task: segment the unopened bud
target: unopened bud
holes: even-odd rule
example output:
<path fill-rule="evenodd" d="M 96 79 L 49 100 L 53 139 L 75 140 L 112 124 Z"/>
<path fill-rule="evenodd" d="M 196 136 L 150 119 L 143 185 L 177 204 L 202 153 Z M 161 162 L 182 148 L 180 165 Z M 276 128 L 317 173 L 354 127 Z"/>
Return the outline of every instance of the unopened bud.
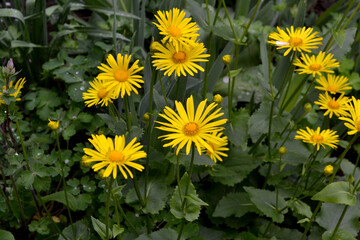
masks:
<path fill-rule="evenodd" d="M 86 161 L 90 158 L 86 155 L 84 155 L 81 160 L 80 163 L 82 167 L 90 167 L 91 163 Z"/>
<path fill-rule="evenodd" d="M 220 94 L 216 94 L 213 98 L 213 102 L 217 103 L 219 105 L 222 103 L 223 99 L 221 95 Z"/>
<path fill-rule="evenodd" d="M 287 150 L 286 147 L 282 146 L 284 147 L 280 147 L 278 152 L 279 152 L 280 155 L 282 155 L 286 154 Z"/>
<path fill-rule="evenodd" d="M 52 130 L 54 131 L 58 129 L 59 125 L 59 120 L 57 121 L 51 121 L 49 118 L 48 121 L 49 119 L 48 127 Z"/>
<path fill-rule="evenodd" d="M 159 47 L 161 47 L 161 44 L 159 42 L 155 41 L 153 41 L 150 46 L 150 51 L 151 53 L 155 53 L 155 52 L 159 51 Z"/>
<path fill-rule="evenodd" d="M 306 103 L 304 106 L 304 111 L 307 113 L 311 111 L 312 107 L 313 106 L 309 103 Z"/>
<path fill-rule="evenodd" d="M 328 165 L 324 168 L 323 172 L 324 171 L 325 176 L 329 176 L 333 174 L 333 166 L 332 165 Z"/>
<path fill-rule="evenodd" d="M 102 179 L 105 179 L 107 177 L 104 177 L 105 170 L 104 169 L 100 169 L 102 170 L 99 170 L 98 175 L 99 173 L 99 177 Z"/>
<path fill-rule="evenodd" d="M 231 56 L 229 55 L 224 55 L 222 58 L 222 60 L 225 65 L 229 65 L 231 62 Z"/>
<path fill-rule="evenodd" d="M 104 131 L 100 129 L 101 130 L 98 130 L 97 134 L 99 135 L 103 135 L 104 133 Z"/>
<path fill-rule="evenodd" d="M 150 116 L 149 113 L 145 113 L 143 116 L 143 118 L 144 122 L 148 122 L 150 120 Z"/>

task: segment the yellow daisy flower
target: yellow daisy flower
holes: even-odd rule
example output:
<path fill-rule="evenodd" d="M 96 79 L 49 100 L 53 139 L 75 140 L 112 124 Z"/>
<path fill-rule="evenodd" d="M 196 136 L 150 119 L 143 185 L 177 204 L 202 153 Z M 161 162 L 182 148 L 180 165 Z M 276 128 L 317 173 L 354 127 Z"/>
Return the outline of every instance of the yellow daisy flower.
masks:
<path fill-rule="evenodd" d="M 329 146 L 332 148 L 337 148 L 337 145 L 339 141 L 339 136 L 335 134 L 338 132 L 329 129 L 320 131 L 320 127 L 318 127 L 315 131 L 311 129 L 308 127 L 306 127 L 306 131 L 302 129 L 298 130 L 297 133 L 298 135 L 295 136 L 295 139 L 301 140 L 306 143 L 310 143 L 317 147 L 317 150 L 319 150 L 321 146 L 325 148 L 325 145 Z"/>
<path fill-rule="evenodd" d="M 216 142 L 207 141 L 207 142 L 213 150 L 213 152 L 211 152 L 208 150 L 204 148 L 203 149 L 204 153 L 205 152 L 216 164 L 217 160 L 222 161 L 222 157 L 227 157 L 228 155 L 223 151 L 229 151 L 229 148 L 226 147 L 228 144 L 227 136 L 222 136 L 223 133 L 221 132 L 213 132 L 212 135 L 214 135 L 216 137 L 220 138 L 220 141 L 216 143 Z"/>
<path fill-rule="evenodd" d="M 196 32 L 200 29 L 195 22 L 190 22 L 192 18 L 185 18 L 185 12 L 175 8 L 169 11 L 163 12 L 159 10 L 155 16 L 158 21 L 158 24 L 153 22 L 158 28 L 160 30 L 160 34 L 165 36 L 161 41 L 172 43 L 175 47 L 176 51 L 179 51 L 181 45 L 195 45 L 195 42 L 191 39 L 195 39 L 200 35 Z"/>
<path fill-rule="evenodd" d="M 181 102 L 175 101 L 176 108 L 178 113 L 169 107 L 165 107 L 164 114 L 158 114 L 163 118 L 169 122 L 164 122 L 156 121 L 163 126 L 161 126 L 156 128 L 171 133 L 158 137 L 166 140 L 170 140 L 170 142 L 163 145 L 165 147 L 171 146 L 172 147 L 178 146 L 177 148 L 176 155 L 186 144 L 186 154 L 189 154 L 192 143 L 194 143 L 200 155 L 204 147 L 212 153 L 215 152 L 208 142 L 215 144 L 220 144 L 223 140 L 218 136 L 213 134 L 213 132 L 217 132 L 223 130 L 220 126 L 226 123 L 227 119 L 223 119 L 211 121 L 223 115 L 223 113 L 218 113 L 222 108 L 216 108 L 217 104 L 212 102 L 208 107 L 205 108 L 206 103 L 206 99 L 200 102 L 195 112 L 194 109 L 194 103 L 192 95 L 187 99 L 186 106 L 186 110 Z M 212 110 L 213 112 L 209 114 Z"/>
<path fill-rule="evenodd" d="M 133 139 L 129 144 L 125 145 L 125 139 L 124 135 L 120 136 L 115 136 L 114 143 L 111 138 L 107 138 L 103 135 L 92 135 L 92 139 L 89 139 L 89 142 L 94 146 L 96 150 L 85 148 L 83 149 L 88 158 L 83 160 L 84 163 L 95 162 L 99 162 L 92 166 L 95 172 L 105 167 L 106 167 L 105 171 L 103 174 L 104 178 L 108 177 L 112 173 L 114 180 L 117 176 L 117 167 L 120 171 L 126 180 L 127 178 L 127 172 L 132 179 L 134 174 L 129 170 L 128 166 L 136 169 L 137 170 L 141 171 L 145 168 L 143 166 L 132 161 L 146 157 L 146 153 L 140 150 L 143 146 L 136 142 L 136 138 Z"/>
<path fill-rule="evenodd" d="M 92 107 L 90 106 L 101 104 L 101 106 L 108 106 L 108 102 L 112 102 L 112 99 L 116 99 L 114 91 L 108 91 L 105 86 L 104 80 L 100 80 L 95 78 L 94 81 L 90 82 L 91 87 L 87 90 L 88 91 L 83 93 L 83 98 L 85 101 L 85 105 L 88 107 Z"/>
<path fill-rule="evenodd" d="M 354 98 L 356 97 L 352 97 L 352 98 L 347 104 L 347 111 L 349 112 L 349 116 L 343 116 L 338 119 L 346 121 L 344 124 L 344 125 L 351 130 L 348 131 L 348 135 L 352 135 L 358 132 L 360 132 L 360 100 L 356 99 Z"/>
<path fill-rule="evenodd" d="M 193 72 L 197 73 L 197 70 L 203 71 L 205 70 L 194 62 L 205 62 L 209 59 L 203 59 L 211 56 L 208 54 L 203 54 L 206 50 L 203 43 L 198 43 L 194 46 L 186 47 L 183 45 L 179 45 L 179 51 L 177 51 L 173 45 L 168 43 L 165 47 L 161 45 L 156 49 L 159 51 L 154 53 L 153 58 L 158 58 L 155 60 L 153 60 L 153 65 L 158 69 L 162 70 L 166 70 L 164 74 L 170 76 L 174 72 L 175 76 L 181 77 L 181 75 L 186 76 L 186 72 L 192 76 L 194 75 Z"/>
<path fill-rule="evenodd" d="M 5 104 L 5 101 L 1 99 L 2 94 L 3 96 L 3 91 L 9 90 L 9 89 L 13 87 L 16 91 L 14 93 L 8 94 L 16 99 L 16 101 L 20 101 L 22 99 L 17 96 L 21 94 L 21 91 L 20 91 L 23 87 L 26 81 L 25 78 L 21 78 L 16 82 L 15 86 L 12 85 L 14 85 L 13 81 L 10 81 L 9 84 L 9 88 L 6 88 L 6 85 L 4 85 L 2 91 L 0 91 L 0 105 L 3 104 Z"/>
<path fill-rule="evenodd" d="M 327 78 L 326 78 L 323 76 L 315 80 L 322 86 L 316 86 L 315 88 L 320 90 L 329 92 L 332 94 L 341 93 L 345 93 L 346 90 L 351 90 L 352 88 L 350 85 L 349 87 L 350 83 L 348 82 L 348 78 L 344 76 L 336 76 L 332 74 L 327 74 Z"/>
<path fill-rule="evenodd" d="M 119 98 L 120 92 L 123 99 L 125 93 L 130 96 L 130 92 L 133 91 L 138 94 L 137 88 L 142 88 L 139 84 L 144 82 L 141 75 L 133 75 L 144 68 L 138 66 L 139 59 L 138 61 L 137 59 L 129 69 L 129 64 L 132 56 L 127 54 L 123 56 L 119 53 L 117 56 L 117 62 L 111 54 L 107 58 L 107 63 L 111 66 L 108 66 L 102 63 L 98 68 L 105 72 L 98 74 L 97 78 L 104 81 L 104 84 L 109 92 L 113 90 L 115 94 L 115 98 Z"/>
<path fill-rule="evenodd" d="M 340 66 L 336 59 L 333 59 L 333 54 L 330 53 L 325 56 L 325 52 L 320 51 L 320 53 L 316 56 L 312 55 L 311 58 L 309 55 L 305 54 L 304 56 L 303 52 L 301 58 L 304 62 L 303 64 L 300 59 L 296 59 L 295 63 L 292 63 L 296 66 L 300 67 L 301 68 L 294 70 L 296 71 L 300 71 L 300 74 L 312 74 L 314 78 L 316 74 L 320 76 L 322 76 L 322 72 L 332 73 L 335 72 L 329 69 L 331 68 L 338 67 Z"/>
<path fill-rule="evenodd" d="M 320 94 L 319 97 L 319 101 L 315 101 L 314 103 L 319 105 L 321 110 L 322 109 L 326 110 L 325 114 L 324 112 L 324 116 L 325 116 L 329 114 L 329 118 L 331 118 L 334 113 L 337 117 L 342 116 L 347 116 L 349 115 L 347 111 L 346 110 L 346 104 L 349 100 L 349 98 L 348 97 L 344 97 L 344 93 L 337 99 L 334 97 L 329 96 L 328 92 L 325 92 L 325 94 Z"/>
<path fill-rule="evenodd" d="M 57 121 L 53 121 L 49 119 L 47 120 L 49 121 L 48 126 L 49 128 L 54 131 L 58 129 L 59 125 L 59 120 Z"/>
<path fill-rule="evenodd" d="M 284 56 L 286 56 L 291 51 L 297 51 L 301 52 L 303 51 L 308 52 L 312 52 L 308 49 L 315 49 L 319 47 L 315 45 L 322 45 L 323 38 L 317 36 L 318 32 L 313 32 L 313 28 L 306 28 L 306 27 L 294 29 L 292 25 L 290 29 L 286 27 L 286 32 L 278 27 L 277 28 L 278 33 L 276 32 L 270 33 L 269 37 L 270 41 L 268 43 L 276 45 L 278 50 L 279 49 L 289 48 L 285 51 Z"/>

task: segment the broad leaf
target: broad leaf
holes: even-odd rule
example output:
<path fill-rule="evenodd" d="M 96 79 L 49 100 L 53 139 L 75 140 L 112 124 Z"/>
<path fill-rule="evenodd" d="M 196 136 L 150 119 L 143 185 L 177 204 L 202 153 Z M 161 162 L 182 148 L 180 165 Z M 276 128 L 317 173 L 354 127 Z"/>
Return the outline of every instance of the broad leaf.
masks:
<path fill-rule="evenodd" d="M 241 146 L 244 151 L 247 147 L 247 140 L 248 122 L 250 117 L 248 113 L 245 109 L 240 109 L 239 111 L 235 113 L 231 121 L 227 123 L 224 133 L 228 138 L 231 143 L 237 146 Z"/>
<path fill-rule="evenodd" d="M 171 240 L 177 239 L 178 235 L 178 234 L 175 230 L 168 228 L 164 228 L 158 231 L 150 233 L 149 235 L 145 234 L 140 235 L 139 237 L 134 240 Z M 181 239 L 183 239 L 182 237 Z"/>
<path fill-rule="evenodd" d="M 0 228 L 0 239 L 12 240 L 16 240 L 15 239 L 12 233 L 8 231 L 4 230 L 1 230 Z"/>
<path fill-rule="evenodd" d="M 74 223 L 74 226 L 76 239 L 74 239 L 71 225 L 65 228 L 64 227 L 63 233 L 68 240 L 85 240 L 89 239 L 89 231 L 87 227 L 82 220 L 78 221 L 79 222 Z M 60 235 L 58 240 L 64 240 L 64 238 Z"/>
<path fill-rule="evenodd" d="M 67 192 L 67 194 L 69 205 L 68 207 L 72 210 L 74 211 L 79 210 L 85 210 L 91 202 L 91 198 L 90 195 L 86 194 L 81 194 L 79 195 L 75 198 L 71 193 Z M 55 201 L 63 203 L 65 205 L 66 205 L 66 201 L 64 191 L 61 191 L 42 197 L 43 201 L 47 202 L 48 201 Z"/>
<path fill-rule="evenodd" d="M 312 200 L 316 200 L 330 203 L 343 204 L 354 206 L 356 203 L 356 197 L 352 192 L 351 193 L 352 189 L 351 185 L 347 182 L 342 182 L 344 181 L 340 182 L 335 182 L 328 185 L 323 189 L 312 197 Z"/>
<path fill-rule="evenodd" d="M 250 198 L 248 194 L 244 192 L 240 193 L 230 193 L 222 198 L 217 205 L 213 214 L 214 217 L 223 217 L 225 218 L 234 215 L 237 217 L 241 217 L 247 213 L 248 212 L 256 212 L 258 211 L 254 204 L 250 201 Z"/>
<path fill-rule="evenodd" d="M 287 201 L 287 206 L 292 210 L 298 214 L 305 216 L 309 218 L 311 218 L 312 214 L 310 206 L 300 200 L 296 199 L 292 200 Z"/>
<path fill-rule="evenodd" d="M 102 239 L 108 239 L 112 236 L 112 232 L 110 228 L 108 228 L 108 237 L 106 237 L 106 225 L 99 220 L 91 216 L 92 224 L 95 231 L 99 234 Z"/>

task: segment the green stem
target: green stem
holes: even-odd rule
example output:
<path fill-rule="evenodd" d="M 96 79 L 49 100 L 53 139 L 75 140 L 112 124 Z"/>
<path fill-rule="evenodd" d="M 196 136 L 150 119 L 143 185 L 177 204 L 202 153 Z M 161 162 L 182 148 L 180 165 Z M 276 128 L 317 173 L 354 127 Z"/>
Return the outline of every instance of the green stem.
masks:
<path fill-rule="evenodd" d="M 238 46 L 237 44 L 235 47 L 235 61 L 233 67 L 235 69 L 237 69 L 239 56 L 240 48 L 239 44 Z M 231 91 L 231 103 L 234 98 L 234 94 L 235 82 L 236 77 L 234 76 L 232 80 Z M 230 117 L 229 120 L 230 122 Z M 230 79 L 230 76 L 229 77 Z"/>
<path fill-rule="evenodd" d="M 118 120 L 120 117 L 119 113 L 113 102 L 109 102 L 109 111 L 111 116 L 113 117 L 115 121 L 119 121 Z"/>
<path fill-rule="evenodd" d="M 238 39 L 235 31 L 231 20 L 228 12 L 227 9 L 226 5 L 224 0 L 222 0 L 223 6 L 227 17 L 231 28 L 236 42 L 238 42 Z"/>
<path fill-rule="evenodd" d="M 116 199 L 113 193 L 114 192 L 111 192 L 111 196 L 113 200 L 114 204 L 116 219 L 117 224 L 120 230 L 120 220 L 118 208 L 116 201 Z"/>
<path fill-rule="evenodd" d="M 263 0 L 258 0 L 256 6 L 255 5 L 255 10 L 252 15 L 249 22 L 246 26 L 244 31 L 240 39 L 239 43 L 242 43 L 243 38 L 248 34 L 248 30 L 255 17 L 258 10 L 261 2 Z"/>
<path fill-rule="evenodd" d="M 315 218 L 317 214 L 320 209 L 321 205 L 321 201 L 319 201 L 310 219 L 305 228 L 305 230 L 302 235 L 301 240 L 304 240 L 306 237 L 307 232 L 309 231 L 312 224 L 315 219 Z"/>
<path fill-rule="evenodd" d="M 118 208 L 120 211 L 120 212 L 124 219 L 136 234 L 139 235 L 137 231 L 131 222 L 127 217 L 122 207 L 121 206 L 120 200 L 119 202 L 117 198 L 113 193 L 112 195 L 113 199 L 116 206 L 118 206 Z"/>
<path fill-rule="evenodd" d="M 230 123 L 231 119 L 232 106 L 231 89 L 231 82 L 230 69 L 228 64 L 227 63 L 226 67 L 228 75 L 228 120 Z"/>
<path fill-rule="evenodd" d="M 59 137 L 57 131 L 58 130 L 53 131 L 55 132 L 57 144 L 59 157 L 59 161 L 61 166 L 61 176 L 63 184 L 65 199 L 70 222 L 71 223 L 71 227 L 74 239 L 76 239 L 75 229 L 73 223 L 69 205 L 68 197 L 66 187 L 67 186 L 66 183 L 64 171 L 64 165 L 62 159 L 62 155 L 59 141 Z"/>
<path fill-rule="evenodd" d="M 125 94 L 124 102 L 125 108 L 126 121 L 127 125 L 128 132 L 132 131 L 131 130 L 131 116 L 129 112 L 129 106 L 128 95 Z"/>
<path fill-rule="evenodd" d="M 170 106 L 167 100 L 167 98 L 163 85 L 162 81 L 161 76 L 159 76 L 159 80 L 161 87 L 162 93 L 167 106 Z M 159 73 L 160 75 L 160 72 Z"/>
<path fill-rule="evenodd" d="M 110 176 L 110 182 L 108 184 L 108 190 L 106 202 L 106 208 L 105 219 L 106 235 L 106 240 L 110 239 L 109 238 L 109 210 L 110 202 L 110 198 L 112 191 L 112 186 L 114 179 L 114 178 Z"/>
<path fill-rule="evenodd" d="M 210 24 L 210 17 L 209 13 L 208 0 L 206 0 L 206 8 L 208 23 L 209 26 Z"/>
<path fill-rule="evenodd" d="M 179 159 L 179 155 L 177 155 L 177 168 L 176 172 L 177 182 L 178 186 L 180 186 L 180 168 Z M 182 188 L 178 187 L 180 199 L 183 203 L 183 198 L 182 196 L 181 189 Z"/>
<path fill-rule="evenodd" d="M 208 77 L 210 65 L 210 60 L 206 62 L 204 79 L 203 94 L 203 99 L 206 99 L 207 90 L 208 86 Z M 208 47 L 211 47 L 212 43 L 213 34 L 212 30 L 209 34 Z"/>
<path fill-rule="evenodd" d="M 345 215 L 349 207 L 349 205 L 346 205 L 343 210 L 341 215 L 333 232 L 330 238 L 330 240 L 334 239 L 335 236 L 338 230 Z"/>
<path fill-rule="evenodd" d="M 112 33 L 114 48 L 116 55 L 117 57 L 118 51 L 117 47 L 116 30 L 117 24 L 116 7 L 116 0 L 114 0 L 112 1 L 113 7 L 113 24 Z"/>
<path fill-rule="evenodd" d="M 23 225 L 25 226 L 26 220 L 23 207 L 20 200 L 20 196 L 19 196 L 15 181 L 12 175 L 10 175 L 10 179 L 12 183 L 15 194 L 19 208 L 20 213 Z"/>
<path fill-rule="evenodd" d="M 280 187 L 276 186 L 276 210 L 278 210 L 278 200 L 279 188 Z M 278 170 L 280 175 L 281 170 L 282 158 L 282 154 L 280 154 L 279 166 Z"/>

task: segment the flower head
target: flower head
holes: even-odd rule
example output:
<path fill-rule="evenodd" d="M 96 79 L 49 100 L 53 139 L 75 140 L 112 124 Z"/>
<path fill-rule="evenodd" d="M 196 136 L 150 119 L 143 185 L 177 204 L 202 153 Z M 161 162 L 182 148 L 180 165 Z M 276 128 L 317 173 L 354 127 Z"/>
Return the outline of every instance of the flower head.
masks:
<path fill-rule="evenodd" d="M 291 51 L 297 51 L 301 52 L 303 51 L 307 52 L 311 52 L 310 49 L 315 49 L 319 47 L 315 45 L 321 45 L 322 37 L 317 36 L 318 32 L 313 32 L 313 28 L 306 28 L 306 27 L 294 29 L 292 25 L 290 29 L 286 27 L 286 32 L 278 27 L 277 28 L 278 32 L 274 32 L 269 34 L 269 39 L 272 39 L 268 43 L 276 45 L 278 50 L 279 49 L 289 48 L 285 51 L 284 56 L 286 56 Z"/>
<path fill-rule="evenodd" d="M 331 165 L 327 165 L 323 170 L 325 175 L 328 176 L 332 175 L 333 171 L 333 166 Z"/>
<path fill-rule="evenodd" d="M 327 111 L 324 113 L 324 117 L 325 116 L 329 114 L 329 118 L 331 118 L 334 113 L 337 117 L 342 116 L 347 116 L 349 115 L 347 111 L 346 110 L 346 104 L 349 100 L 348 97 L 344 97 L 344 93 L 336 99 L 335 97 L 331 97 L 326 91 L 325 94 L 320 94 L 319 96 L 319 100 L 314 102 L 320 106 L 320 109 L 323 109 Z"/>
<path fill-rule="evenodd" d="M 225 65 L 229 65 L 231 62 L 231 56 L 229 55 L 225 55 L 222 57 L 222 61 Z"/>
<path fill-rule="evenodd" d="M 283 146 L 281 147 L 280 147 L 278 151 L 280 155 L 285 155 L 287 152 L 287 148 Z"/>
<path fill-rule="evenodd" d="M 59 125 L 59 120 L 57 121 L 53 121 L 49 119 L 47 120 L 49 121 L 48 126 L 49 128 L 54 131 L 58 129 Z"/>
<path fill-rule="evenodd" d="M 303 52 L 301 58 L 303 60 L 303 64 L 300 59 L 296 59 L 295 63 L 293 63 L 294 65 L 300 67 L 294 71 L 300 71 L 300 74 L 312 74 L 314 78 L 317 75 L 322 76 L 322 72 L 332 73 L 335 71 L 330 70 L 330 68 L 339 67 L 339 62 L 336 61 L 336 59 L 333 59 L 333 54 L 330 53 L 325 56 L 325 52 L 320 51 L 320 53 L 316 56 L 312 55 L 311 57 L 306 54 L 304 56 Z"/>
<path fill-rule="evenodd" d="M 356 99 L 354 98 L 356 97 L 352 97 L 352 99 L 348 102 L 347 103 L 346 109 L 349 113 L 350 114 L 349 116 L 345 116 L 339 117 L 340 120 L 344 120 L 345 121 L 344 125 L 351 130 L 348 131 L 348 135 L 352 135 L 358 132 L 360 132 L 360 100 Z"/>
<path fill-rule="evenodd" d="M 337 132 L 329 129 L 320 131 L 320 127 L 318 127 L 315 131 L 311 129 L 308 127 L 306 127 L 306 131 L 302 129 L 298 130 L 297 133 L 298 135 L 295 136 L 295 139 L 301 140 L 306 143 L 310 143 L 317 147 L 317 150 L 319 150 L 321 145 L 324 149 L 326 144 L 332 148 L 337 148 L 337 145 L 339 140 L 339 136 L 335 134 Z"/>
<path fill-rule="evenodd" d="M 351 90 L 352 88 L 350 85 L 349 81 L 348 83 L 348 78 L 344 76 L 336 76 L 331 74 L 327 74 L 327 78 L 323 76 L 319 76 L 321 77 L 315 80 L 322 86 L 317 86 L 314 88 L 324 91 L 326 91 L 332 94 L 341 93 L 345 93 L 346 90 Z"/>
<path fill-rule="evenodd" d="M 214 102 L 220 105 L 222 103 L 223 99 L 223 97 L 219 94 L 217 94 L 213 96 L 213 102 Z"/>
<path fill-rule="evenodd" d="M 196 43 L 194 46 L 186 47 L 183 45 L 179 45 L 179 51 L 177 51 L 174 45 L 168 43 L 165 47 L 161 45 L 157 48 L 158 52 L 154 53 L 153 58 L 157 58 L 153 61 L 153 65 L 158 69 L 162 70 L 166 70 L 164 74 L 170 76 L 173 72 L 177 76 L 186 76 L 186 72 L 192 76 L 194 75 L 193 72 L 197 73 L 197 70 L 204 71 L 202 67 L 194 62 L 203 62 L 208 61 L 206 58 L 210 56 L 209 54 L 203 54 L 206 50 L 203 43 Z"/>
<path fill-rule="evenodd" d="M 176 50 L 178 52 L 181 46 L 193 45 L 196 43 L 192 40 L 195 39 L 200 35 L 197 32 L 199 29 L 195 22 L 190 22 L 192 18 L 185 18 L 185 12 L 180 10 L 176 8 L 174 8 L 166 12 L 158 11 L 155 16 L 159 23 L 153 23 L 157 26 L 160 31 L 160 34 L 165 36 L 162 41 L 172 43 Z"/>
<path fill-rule="evenodd" d="M 2 90 L 4 91 L 6 91 L 13 87 L 15 90 L 15 92 L 8 95 L 15 97 L 16 101 L 20 101 L 21 99 L 21 98 L 17 96 L 21 94 L 21 91 L 20 91 L 23 87 L 26 81 L 25 78 L 21 78 L 16 82 L 15 86 L 12 85 L 14 85 L 13 81 L 11 81 L 9 82 L 9 86 L 7 89 L 5 84 Z M 0 91 L 0 105 L 3 104 L 5 104 L 5 101 L 1 99 L 1 96 L 4 94 L 2 93 L 4 92 Z"/>
<path fill-rule="evenodd" d="M 85 101 L 85 105 L 89 107 L 96 105 L 101 104 L 101 106 L 108 106 L 108 103 L 113 101 L 111 100 L 116 98 L 115 95 L 114 91 L 108 91 L 106 87 L 105 86 L 104 80 L 100 80 L 95 78 L 94 81 L 90 82 L 91 87 L 87 90 L 88 91 L 83 93 L 83 98 Z"/>
<path fill-rule="evenodd" d="M 136 60 L 129 69 L 129 64 L 132 56 L 127 54 L 123 56 L 119 53 L 117 56 L 117 60 L 110 54 L 107 59 L 108 66 L 102 63 L 98 68 L 105 72 L 98 74 L 97 78 L 103 81 L 107 91 L 110 92 L 114 90 L 115 98 L 119 98 L 120 93 L 122 98 L 126 94 L 130 96 L 130 92 L 133 91 L 138 94 L 137 88 L 142 88 L 139 84 L 144 82 L 141 75 L 134 75 L 143 69 L 143 67 L 139 67 L 138 64 L 139 60 Z"/>
<path fill-rule="evenodd" d="M 200 155 L 203 147 L 212 152 L 214 152 L 213 148 L 209 145 L 208 141 L 219 145 L 223 141 L 218 135 L 214 135 L 213 132 L 217 132 L 223 130 L 220 126 L 226 123 L 227 119 L 222 119 L 214 121 L 213 120 L 224 115 L 218 112 L 222 109 L 220 108 L 215 109 L 217 103 L 211 103 L 208 107 L 204 108 L 207 100 L 201 101 L 195 112 L 194 109 L 194 104 L 193 97 L 191 96 L 187 99 L 186 106 L 186 110 L 181 102 L 175 101 L 176 108 L 178 113 L 177 113 L 172 109 L 167 106 L 164 110 L 164 114 L 158 114 L 168 122 L 155 121 L 163 126 L 161 126 L 156 128 L 171 133 L 158 137 L 171 142 L 164 144 L 164 148 L 169 146 L 173 147 L 178 146 L 177 148 L 176 155 L 186 144 L 186 154 L 189 154 L 192 143 L 194 143 Z M 213 112 L 209 114 L 212 110 Z"/>
<path fill-rule="evenodd" d="M 90 143 L 95 147 L 95 150 L 87 148 L 83 149 L 85 153 L 90 157 L 83 162 L 99 162 L 92 166 L 95 172 L 105 167 L 106 167 L 105 172 L 101 175 L 105 178 L 109 176 L 112 173 L 114 180 L 117 176 L 117 167 L 120 171 L 126 180 L 127 178 L 127 172 L 133 179 L 133 175 L 128 167 L 132 167 L 140 171 L 141 171 L 145 168 L 141 165 L 133 161 L 146 157 L 146 153 L 140 150 L 143 146 L 136 142 L 136 138 L 133 139 L 129 144 L 125 145 L 125 139 L 124 135 L 120 136 L 115 136 L 114 142 L 111 138 L 107 138 L 103 135 L 92 135 L 92 139 L 89 139 Z"/>
<path fill-rule="evenodd" d="M 212 135 L 221 139 L 219 140 L 221 141 L 217 142 L 207 141 L 207 142 L 213 150 L 213 152 L 212 152 L 205 148 L 203 148 L 203 150 L 216 164 L 217 160 L 222 161 L 222 157 L 226 157 L 229 156 L 223 151 L 229 151 L 229 148 L 225 147 L 228 145 L 228 141 L 226 136 L 222 136 L 223 133 L 221 132 L 213 132 Z"/>

